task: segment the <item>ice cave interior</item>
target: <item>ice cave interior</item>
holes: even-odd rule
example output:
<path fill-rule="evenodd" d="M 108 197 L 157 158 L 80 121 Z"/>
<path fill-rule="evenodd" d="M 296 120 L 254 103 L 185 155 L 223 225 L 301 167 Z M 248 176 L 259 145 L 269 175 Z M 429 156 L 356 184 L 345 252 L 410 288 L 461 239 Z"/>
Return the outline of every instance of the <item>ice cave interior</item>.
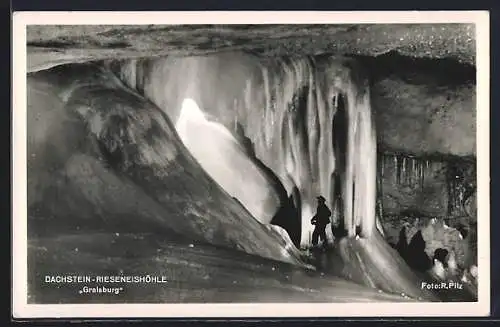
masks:
<path fill-rule="evenodd" d="M 89 301 L 67 289 L 49 288 L 40 280 L 51 272 L 117 274 L 160 274 L 168 277 L 168 286 L 130 286 L 123 302 L 249 302 L 460 301 L 477 299 L 476 128 L 476 76 L 474 25 L 441 25 L 295 25 L 91 26 L 31 26 L 27 30 L 28 246 L 29 301 L 36 303 Z M 326 232 L 328 247 L 319 250 L 310 246 L 314 226 L 310 224 L 320 194 L 332 213 Z M 462 292 L 430 291 L 420 287 L 422 280 L 457 279 L 467 286 Z M 96 302 L 116 302 L 112 295 L 89 299 Z"/>

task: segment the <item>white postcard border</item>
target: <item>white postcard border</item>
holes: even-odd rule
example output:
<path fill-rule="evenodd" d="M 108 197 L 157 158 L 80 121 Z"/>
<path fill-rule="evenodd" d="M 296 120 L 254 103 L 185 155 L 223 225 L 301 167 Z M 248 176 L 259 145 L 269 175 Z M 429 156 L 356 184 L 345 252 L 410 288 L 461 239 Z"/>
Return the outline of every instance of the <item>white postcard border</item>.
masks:
<path fill-rule="evenodd" d="M 13 144 L 12 221 L 13 251 L 12 255 L 13 313 L 14 318 L 45 318 L 138 317 L 183 317 L 188 318 L 213 317 L 332 317 L 395 316 L 399 317 L 450 316 L 488 316 L 490 309 L 490 252 L 489 125 L 490 73 L 489 60 L 489 13 L 485 11 L 372 11 L 344 12 L 242 11 L 236 12 L 206 11 L 202 12 L 15 12 L 13 18 Z M 478 236 L 478 263 L 479 271 L 478 302 L 466 303 L 295 303 L 268 304 L 264 303 L 232 304 L 76 304 L 37 305 L 27 304 L 27 182 L 26 133 L 26 74 L 27 70 L 26 25 L 94 25 L 117 24 L 121 25 L 184 24 L 338 24 L 357 23 L 472 23 L 476 25 L 477 99 L 477 162 Z"/>

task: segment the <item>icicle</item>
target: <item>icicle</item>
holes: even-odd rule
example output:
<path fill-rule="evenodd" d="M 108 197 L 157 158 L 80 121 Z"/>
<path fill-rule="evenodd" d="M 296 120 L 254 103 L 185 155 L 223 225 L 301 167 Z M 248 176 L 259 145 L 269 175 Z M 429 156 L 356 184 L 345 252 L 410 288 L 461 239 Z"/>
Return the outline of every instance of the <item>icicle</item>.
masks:
<path fill-rule="evenodd" d="M 399 158 L 396 154 L 394 157 L 395 161 L 395 166 L 396 178 L 396 182 L 398 185 L 401 179 L 401 167 Z"/>
<path fill-rule="evenodd" d="M 419 184 L 419 160 L 418 158 L 414 158 L 414 182 L 416 185 Z"/>
<path fill-rule="evenodd" d="M 416 177 L 418 185 L 421 185 L 422 183 L 422 160 L 418 159 L 417 160 L 417 173 Z"/>
<path fill-rule="evenodd" d="M 381 178 L 384 177 L 385 165 L 385 155 L 382 154 L 381 156 L 380 165 L 381 167 L 380 172 L 380 176 Z"/>
<path fill-rule="evenodd" d="M 380 169 L 380 173 L 377 177 L 377 185 L 376 212 L 378 218 L 377 221 L 378 225 L 377 226 L 378 231 L 383 234 L 384 232 L 383 228 L 380 223 L 383 219 L 384 215 L 383 204 L 383 182 L 382 184 L 384 173 L 384 169 L 386 164 L 385 162 L 387 157 L 385 154 L 381 154 L 380 157 L 380 166 L 379 164 Z"/>
<path fill-rule="evenodd" d="M 407 184 L 411 183 L 411 172 L 412 174 L 411 167 L 411 157 L 406 157 L 406 173 L 405 184 Z"/>
<path fill-rule="evenodd" d="M 453 209 L 452 213 L 454 213 L 456 209 L 457 197 L 458 199 L 457 184 L 455 178 L 453 178 Z"/>
<path fill-rule="evenodd" d="M 452 215 L 455 209 L 456 197 L 455 181 L 455 177 L 454 172 L 453 173 L 451 166 L 450 168 L 450 163 L 448 163 L 446 168 L 447 172 L 447 182 L 449 198 L 448 201 L 448 216 Z"/>
<path fill-rule="evenodd" d="M 408 174 L 407 181 L 410 186 L 412 186 L 413 178 L 413 170 L 412 161 L 413 161 L 412 157 L 410 157 L 406 160 L 408 160 Z"/>
<path fill-rule="evenodd" d="M 460 187 L 459 196 L 457 206 L 459 206 L 463 201 L 464 196 L 463 187 Z"/>
<path fill-rule="evenodd" d="M 408 157 L 408 174 L 407 182 L 410 186 L 413 185 L 414 177 L 414 172 L 412 163 L 413 159 L 412 157 Z"/>
<path fill-rule="evenodd" d="M 402 162 L 402 172 L 403 182 L 406 182 L 406 159 L 403 155 Z"/>
<path fill-rule="evenodd" d="M 420 166 L 420 161 L 419 159 L 415 159 L 415 183 L 417 186 L 420 185 L 420 170 L 421 164 Z"/>
<path fill-rule="evenodd" d="M 399 183 L 399 180 L 398 173 L 399 175 L 398 171 L 399 173 L 398 166 L 399 166 L 398 163 L 398 159 L 396 155 L 393 155 L 394 167 L 395 175 L 395 179 L 396 183 L 400 184 Z"/>
<path fill-rule="evenodd" d="M 411 185 L 414 186 L 417 180 L 417 174 L 418 174 L 416 166 L 416 159 L 414 158 L 412 158 L 412 176 Z"/>
<path fill-rule="evenodd" d="M 411 176 L 411 172 L 410 159 L 407 157 L 403 157 L 405 158 L 405 162 L 404 171 L 405 169 L 404 176 L 404 180 L 403 184 L 406 185 L 409 183 Z"/>
<path fill-rule="evenodd" d="M 265 103 L 265 109 L 263 117 L 264 121 L 263 120 L 264 130 L 264 139 L 268 149 L 272 146 L 273 132 L 273 128 L 271 123 L 273 120 L 273 115 L 272 104 L 273 92 L 269 74 L 270 73 L 268 68 L 263 68 L 263 75 Z"/>
<path fill-rule="evenodd" d="M 419 180 L 421 185 L 422 191 L 424 188 L 424 165 L 421 160 L 419 163 L 419 168 L 420 178 Z"/>

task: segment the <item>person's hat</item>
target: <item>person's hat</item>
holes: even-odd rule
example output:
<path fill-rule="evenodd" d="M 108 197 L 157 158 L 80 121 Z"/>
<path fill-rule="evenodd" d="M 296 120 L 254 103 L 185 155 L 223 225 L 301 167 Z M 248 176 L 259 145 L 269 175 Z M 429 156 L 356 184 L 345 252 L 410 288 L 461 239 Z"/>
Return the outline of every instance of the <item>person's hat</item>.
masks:
<path fill-rule="evenodd" d="M 322 196 L 318 196 L 317 199 L 319 201 L 324 202 L 327 200 Z"/>

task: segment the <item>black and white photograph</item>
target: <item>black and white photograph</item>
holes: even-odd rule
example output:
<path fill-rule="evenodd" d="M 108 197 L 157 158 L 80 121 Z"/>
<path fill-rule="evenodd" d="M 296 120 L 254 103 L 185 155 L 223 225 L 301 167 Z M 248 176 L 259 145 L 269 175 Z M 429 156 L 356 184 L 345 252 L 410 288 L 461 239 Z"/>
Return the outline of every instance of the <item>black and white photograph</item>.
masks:
<path fill-rule="evenodd" d="M 20 313 L 35 310 L 34 316 L 93 316 L 83 311 L 92 307 L 95 315 L 152 316 L 225 316 L 221 308 L 227 308 L 232 316 L 266 315 L 317 316 L 487 314 L 489 309 L 489 93 L 488 12 L 372 12 L 316 13 L 267 13 L 178 13 L 136 14 L 74 13 L 45 14 L 35 12 L 14 16 L 18 52 L 14 54 L 14 231 L 14 303 Z M 150 313 L 148 305 L 160 312 Z"/>

